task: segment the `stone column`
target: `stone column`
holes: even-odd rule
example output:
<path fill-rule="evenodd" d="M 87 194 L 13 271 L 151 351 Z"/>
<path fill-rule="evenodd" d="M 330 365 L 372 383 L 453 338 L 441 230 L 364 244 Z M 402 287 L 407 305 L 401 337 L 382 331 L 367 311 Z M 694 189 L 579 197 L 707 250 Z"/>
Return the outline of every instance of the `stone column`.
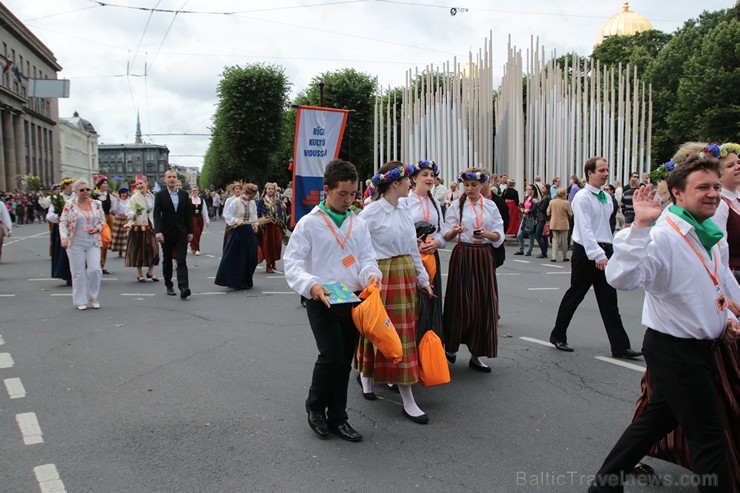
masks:
<path fill-rule="evenodd" d="M 4 149 L 5 175 L 7 191 L 15 191 L 17 185 L 16 176 L 16 157 L 14 139 L 14 129 L 12 123 L 12 115 L 10 110 L 3 110 L 1 120 L 2 120 L 3 132 L 2 136 Z"/>
<path fill-rule="evenodd" d="M 7 191 L 9 190 L 7 181 L 6 172 L 7 172 L 6 165 L 4 150 L 3 139 L 3 130 L 2 119 L 0 116 L 0 192 Z M 0 110 L 0 114 L 4 114 L 7 110 Z"/>
<path fill-rule="evenodd" d="M 24 121 L 22 113 L 19 112 L 14 114 L 14 129 L 15 143 L 16 165 L 17 175 L 25 175 L 29 172 L 28 167 L 25 161 L 24 144 L 24 136 L 23 121 Z"/>

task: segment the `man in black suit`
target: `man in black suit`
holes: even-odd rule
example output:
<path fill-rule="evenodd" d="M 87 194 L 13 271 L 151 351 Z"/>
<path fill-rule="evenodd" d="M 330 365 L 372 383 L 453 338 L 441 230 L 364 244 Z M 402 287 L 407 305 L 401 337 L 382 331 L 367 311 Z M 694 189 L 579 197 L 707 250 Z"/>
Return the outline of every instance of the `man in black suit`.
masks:
<path fill-rule="evenodd" d="M 165 174 L 165 188 L 156 193 L 154 203 L 154 224 L 157 241 L 162 244 L 163 252 L 163 274 L 168 295 L 175 295 L 172 279 L 172 258 L 174 250 L 177 263 L 177 279 L 181 299 L 185 299 L 191 295 L 188 280 L 188 272 L 186 262 L 187 247 L 193 236 L 192 210 L 190 206 L 188 194 L 177 187 L 177 173 L 173 170 L 168 170 Z"/>

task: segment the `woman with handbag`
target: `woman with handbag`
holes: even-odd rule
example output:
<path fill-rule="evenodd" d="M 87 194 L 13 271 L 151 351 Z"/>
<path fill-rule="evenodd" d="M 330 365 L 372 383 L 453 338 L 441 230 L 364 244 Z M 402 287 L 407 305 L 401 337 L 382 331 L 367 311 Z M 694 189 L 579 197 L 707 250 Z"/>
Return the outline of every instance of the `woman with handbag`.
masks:
<path fill-rule="evenodd" d="M 155 282 L 160 281 L 154 274 L 154 266 L 159 265 L 159 251 L 154 232 L 153 211 L 154 197 L 148 190 L 147 179 L 145 175 L 137 175 L 135 183 L 136 191 L 129 200 L 126 209 L 126 215 L 129 221 L 126 226 L 129 231 L 126 248 L 125 267 L 137 267 L 137 282 L 147 282 L 141 270 L 145 265 L 148 269 L 145 277 Z"/>
<path fill-rule="evenodd" d="M 520 255 L 531 256 L 534 245 L 536 225 L 537 225 L 536 212 L 540 194 L 539 187 L 533 184 L 529 184 L 525 191 L 525 199 L 520 205 L 522 214 L 522 218 L 517 235 L 519 250 L 513 255 Z M 529 238 L 529 246 L 525 255 L 524 251 L 524 239 L 526 234 Z"/>
<path fill-rule="evenodd" d="M 415 229 L 407 202 L 399 200 L 408 196 L 410 185 L 409 175 L 413 170 L 397 161 L 392 161 L 383 165 L 372 179 L 375 189 L 372 202 L 365 207 L 359 215 L 367 224 L 382 276 L 381 298 L 389 316 L 401 340 L 403 348 L 403 359 L 397 364 L 390 361 L 367 340 L 361 337 L 358 347 L 357 368 L 360 372 L 363 394 L 372 394 L 372 383 L 396 384 L 403 400 L 403 415 L 415 423 L 424 424 L 429 422 L 428 416 L 419 408 L 414 399 L 411 386 L 419 381 L 416 323 L 418 314 L 417 285 L 428 297 L 433 297 L 428 274 L 424 268 L 417 244 Z"/>
<path fill-rule="evenodd" d="M 194 255 L 199 256 L 200 254 L 200 241 L 204 227 L 209 227 L 210 222 L 208 209 L 204 205 L 204 201 L 200 196 L 198 186 L 192 185 L 190 191 L 190 202 L 193 214 L 193 237 L 190 243 L 191 249 Z"/>
<path fill-rule="evenodd" d="M 102 275 L 100 260 L 102 242 L 100 233 L 106 224 L 101 201 L 90 199 L 91 186 L 86 179 L 82 178 L 75 182 L 76 197 L 66 204 L 59 218 L 59 230 L 61 246 L 66 250 L 69 261 L 72 276 L 73 294 L 73 304 L 80 310 L 86 310 L 88 301 L 96 309 L 100 308 L 98 297 Z"/>
<path fill-rule="evenodd" d="M 412 221 L 416 225 L 418 249 L 430 278 L 434 298 L 420 297 L 419 302 L 420 307 L 417 325 L 417 344 L 426 331 L 431 330 L 441 337 L 442 333 L 442 296 L 441 267 L 438 249 L 445 247 L 446 243 L 441 232 L 443 220 L 443 215 L 440 205 L 433 197 L 432 190 L 439 172 L 438 165 L 433 161 L 420 161 L 415 165 L 411 165 L 411 181 L 413 189 L 407 197 L 399 200 L 407 205 Z M 432 233 L 424 233 L 420 236 L 419 225 L 431 226 Z"/>
<path fill-rule="evenodd" d="M 550 184 L 544 184 L 542 190 L 542 198 L 537 207 L 535 216 L 537 220 L 536 227 L 534 234 L 536 240 L 541 251 L 541 254 L 536 257 L 542 259 L 547 258 L 548 244 L 549 230 L 547 236 L 545 236 L 545 226 L 548 221 L 547 209 L 551 200 L 550 189 Z"/>
<path fill-rule="evenodd" d="M 479 168 L 469 168 L 460 174 L 459 179 L 464 185 L 464 195 L 447 210 L 443 232 L 446 241 L 452 241 L 456 236 L 458 241 L 451 255 L 444 307 L 444 327 L 443 340 L 448 361 L 454 364 L 460 343 L 466 344 L 471 354 L 469 366 L 473 370 L 490 373 L 492 369 L 479 359 L 484 356 L 490 358 L 497 356 L 497 333 L 498 323 L 496 281 L 495 275 L 496 269 L 493 248 L 502 245 L 505 239 L 503 221 L 494 201 L 483 198 L 481 191 L 483 184 L 489 180 L 489 175 Z"/>
<path fill-rule="evenodd" d="M 551 262 L 556 262 L 558 249 L 562 249 L 562 262 L 570 261 L 567 255 L 568 247 L 568 234 L 570 223 L 570 219 L 573 214 L 571 206 L 567 199 L 567 189 L 563 188 L 559 188 L 556 193 L 556 198 L 550 202 L 547 208 L 547 214 L 550 218 L 550 229 L 552 240 L 552 253 Z"/>

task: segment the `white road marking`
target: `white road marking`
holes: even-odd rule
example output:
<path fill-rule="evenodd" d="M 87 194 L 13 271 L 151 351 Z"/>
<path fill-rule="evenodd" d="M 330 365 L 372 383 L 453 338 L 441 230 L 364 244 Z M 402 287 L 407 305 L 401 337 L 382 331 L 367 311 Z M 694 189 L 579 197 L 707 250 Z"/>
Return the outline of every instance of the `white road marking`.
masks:
<path fill-rule="evenodd" d="M 53 297 L 62 297 L 66 296 L 70 297 L 74 295 L 71 293 L 55 293 L 50 295 Z"/>
<path fill-rule="evenodd" d="M 113 278 L 105 277 L 100 280 L 105 281 L 116 281 L 119 279 L 117 278 Z"/>
<path fill-rule="evenodd" d="M 529 291 L 539 291 L 554 290 L 558 290 L 561 288 L 555 287 L 536 287 L 532 288 L 528 288 Z"/>
<path fill-rule="evenodd" d="M 0 345 L 4 345 L 5 343 L 5 342 L 2 336 L 0 334 Z"/>
<path fill-rule="evenodd" d="M 293 291 L 287 292 L 277 292 L 267 291 L 263 291 L 262 294 L 298 294 L 294 292 Z"/>
<path fill-rule="evenodd" d="M 10 368 L 14 366 L 14 362 L 10 354 L 11 353 L 0 353 L 0 369 L 5 368 Z"/>
<path fill-rule="evenodd" d="M 225 292 L 221 291 L 223 292 L 208 292 L 196 293 L 192 293 L 192 296 L 211 295 L 223 295 L 227 293 Z"/>
<path fill-rule="evenodd" d="M 282 271 L 280 271 L 276 269 L 274 269 L 274 272 L 280 274 L 284 274 L 284 272 Z"/>
<path fill-rule="evenodd" d="M 205 254 L 205 256 L 211 258 L 215 258 L 215 256 L 210 254 Z"/>
<path fill-rule="evenodd" d="M 65 487 L 54 464 L 45 464 L 47 465 L 36 466 L 33 470 L 42 493 L 66 493 Z"/>
<path fill-rule="evenodd" d="M 518 276 L 521 274 L 519 273 L 497 273 L 497 276 Z"/>
<path fill-rule="evenodd" d="M 549 268 L 556 268 L 563 269 L 564 267 L 565 266 L 552 265 L 545 263 L 542 264 L 542 266 L 545 266 Z"/>
<path fill-rule="evenodd" d="M 531 263 L 530 261 L 514 259 L 513 261 L 515 262 L 524 263 L 528 264 Z"/>
<path fill-rule="evenodd" d="M 152 297 L 157 295 L 153 293 L 152 293 L 121 293 L 121 296 L 145 296 Z"/>
<path fill-rule="evenodd" d="M 554 348 L 554 345 L 553 345 L 549 342 L 533 338 L 521 336 L 520 339 L 526 341 L 531 342 L 542 345 Z"/>
<path fill-rule="evenodd" d="M 50 278 L 29 278 L 31 279 L 27 279 L 27 281 L 53 281 L 58 279 Z"/>
<path fill-rule="evenodd" d="M 284 276 L 266 276 L 267 279 L 283 279 L 286 277 Z"/>
<path fill-rule="evenodd" d="M 642 366 L 630 363 L 624 361 L 609 357 L 601 356 L 596 356 L 595 359 L 609 363 L 626 368 L 636 371 L 643 373 L 647 369 Z"/>
<path fill-rule="evenodd" d="M 26 392 L 20 378 L 11 378 L 3 380 L 10 399 L 24 398 L 26 396 Z"/>
<path fill-rule="evenodd" d="M 548 275 L 570 275 L 571 273 L 571 271 L 560 271 L 558 272 L 546 272 L 543 274 Z"/>
<path fill-rule="evenodd" d="M 0 294 L 0 297 L 15 297 L 15 294 Z"/>
<path fill-rule="evenodd" d="M 209 276 L 211 277 L 207 277 L 207 279 L 214 279 L 217 277 L 213 276 Z"/>
<path fill-rule="evenodd" d="M 35 413 L 31 412 L 16 415 L 16 419 L 23 438 L 24 443 L 27 445 L 43 443 L 43 434 L 41 430 Z"/>
<path fill-rule="evenodd" d="M 49 234 L 48 230 L 47 232 L 40 233 L 30 236 L 20 237 L 14 236 L 16 237 L 10 237 L 14 239 L 12 239 L 5 244 L 8 245 L 8 246 L 23 240 L 37 238 L 44 235 L 48 235 Z"/>

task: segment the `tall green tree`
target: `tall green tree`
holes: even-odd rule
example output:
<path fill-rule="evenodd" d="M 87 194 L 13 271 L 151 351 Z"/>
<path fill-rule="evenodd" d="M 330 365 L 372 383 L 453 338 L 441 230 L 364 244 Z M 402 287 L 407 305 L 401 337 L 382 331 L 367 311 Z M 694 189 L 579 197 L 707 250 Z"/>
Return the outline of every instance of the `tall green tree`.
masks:
<path fill-rule="evenodd" d="M 261 184 L 273 178 L 275 165 L 282 138 L 289 83 L 281 66 L 266 64 L 253 64 L 241 67 L 235 66 L 225 68 L 217 90 L 219 101 L 212 129 L 212 139 L 204 159 L 204 166 L 209 183 L 201 183 L 206 186 L 213 185 L 222 186 L 235 179 L 243 179 Z"/>
<path fill-rule="evenodd" d="M 592 57 L 601 61 L 601 63 L 616 67 L 620 63 L 638 67 L 640 73 L 646 73 L 652 62 L 671 39 L 671 35 L 658 30 L 650 30 L 631 35 L 617 35 L 608 37 L 593 50 Z"/>
<path fill-rule="evenodd" d="M 372 75 L 360 72 L 350 68 L 329 72 L 325 72 L 313 78 L 306 89 L 300 92 L 293 104 L 320 106 L 320 82 L 324 82 L 324 107 L 353 110 L 350 114 L 341 147 L 339 157 L 355 163 L 361 180 L 371 176 L 373 168 L 374 99 L 376 94 L 376 78 Z M 293 137 L 295 130 L 295 111 L 293 108 L 286 116 L 284 123 L 287 134 L 283 139 L 282 151 L 279 156 L 281 162 L 286 163 L 293 153 Z"/>

